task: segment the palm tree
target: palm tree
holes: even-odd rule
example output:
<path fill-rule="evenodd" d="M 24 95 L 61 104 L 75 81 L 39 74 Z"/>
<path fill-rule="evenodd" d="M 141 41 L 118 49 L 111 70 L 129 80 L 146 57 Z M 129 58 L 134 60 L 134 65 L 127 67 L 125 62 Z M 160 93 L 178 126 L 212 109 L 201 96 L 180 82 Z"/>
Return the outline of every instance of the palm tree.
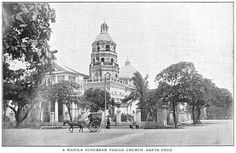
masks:
<path fill-rule="evenodd" d="M 146 95 L 148 88 L 148 80 L 147 82 L 148 77 L 147 75 L 144 79 L 142 76 L 140 72 L 136 71 L 133 76 L 132 79 L 133 82 L 135 87 L 135 90 L 130 93 L 129 96 L 125 97 L 122 102 L 124 103 L 129 101 L 132 100 L 139 100 L 138 106 L 140 110 L 141 108 L 141 120 L 146 120 L 147 112 L 147 108 L 148 108 L 145 103 Z"/>

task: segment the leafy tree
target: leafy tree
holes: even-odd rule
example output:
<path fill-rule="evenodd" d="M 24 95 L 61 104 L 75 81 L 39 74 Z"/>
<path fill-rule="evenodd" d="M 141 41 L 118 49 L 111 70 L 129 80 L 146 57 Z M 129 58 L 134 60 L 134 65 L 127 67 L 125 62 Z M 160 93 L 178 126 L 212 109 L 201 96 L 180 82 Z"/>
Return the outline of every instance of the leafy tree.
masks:
<path fill-rule="evenodd" d="M 223 88 L 219 88 L 215 87 L 214 90 L 211 91 L 212 93 L 211 101 L 208 106 L 207 111 L 207 115 L 208 119 L 212 119 L 217 118 L 221 119 L 226 118 L 231 118 L 232 116 L 232 108 L 233 102 L 232 93 L 228 90 Z"/>
<path fill-rule="evenodd" d="M 55 22 L 55 11 L 51 9 L 48 3 L 26 3 L 6 2 L 2 4 L 3 31 L 3 85 L 4 89 L 3 96 L 4 106 L 9 107 L 15 113 L 16 123 L 17 128 L 27 116 L 36 102 L 35 97 L 38 93 L 40 84 L 44 76 L 47 72 L 51 70 L 51 66 L 52 62 L 56 57 L 52 54 L 57 51 L 50 51 L 49 46 L 47 42 L 50 38 L 51 31 L 50 26 L 50 22 Z M 20 62 L 24 64 L 23 68 L 19 68 L 17 69 L 13 67 L 14 63 L 18 63 Z"/>
<path fill-rule="evenodd" d="M 122 102 L 126 102 L 130 100 L 139 100 L 138 106 L 141 110 L 141 121 L 146 120 L 146 119 L 148 112 L 148 108 L 146 104 L 146 96 L 148 89 L 148 80 L 147 82 L 148 77 L 147 75 L 144 79 L 142 76 L 140 72 L 136 71 L 134 74 L 134 76 L 132 78 L 135 88 L 135 90 L 130 93 L 129 96 L 125 97 Z"/>
<path fill-rule="evenodd" d="M 181 100 L 184 94 L 184 84 L 188 78 L 188 76 L 194 72 L 195 72 L 195 68 L 192 62 L 180 62 L 176 64 L 173 64 L 165 69 L 157 75 L 155 81 L 157 81 L 159 83 L 163 83 L 164 87 L 166 87 L 167 91 L 166 92 L 167 95 L 164 97 L 167 97 L 171 103 L 173 114 L 173 116 L 175 127 L 177 127 L 176 112 L 176 107 Z"/>
<path fill-rule="evenodd" d="M 94 89 L 95 88 L 90 88 L 85 91 L 84 96 L 83 98 L 89 107 L 90 111 L 95 112 L 99 111 L 100 110 L 105 110 L 105 94 L 104 90 L 98 88 Z M 106 98 L 107 110 L 112 104 L 111 97 L 109 92 L 106 91 Z"/>
<path fill-rule="evenodd" d="M 213 101 L 217 101 L 217 100 L 214 93 L 213 93 L 217 88 L 215 84 L 209 79 L 205 78 L 202 78 L 200 84 L 200 93 L 201 91 L 199 98 L 200 99 L 196 102 L 195 106 L 196 104 L 196 108 L 197 114 L 196 119 L 194 123 L 200 123 L 201 108 L 207 107 L 211 105 L 211 104 L 215 102 Z"/>
<path fill-rule="evenodd" d="M 76 103 L 79 104 L 81 100 L 81 99 L 76 93 L 76 89 L 80 88 L 78 87 L 80 86 L 76 83 L 68 81 L 61 81 L 61 82 L 54 84 L 48 87 L 48 88 L 45 93 L 47 97 L 51 102 L 55 102 L 57 101 L 59 103 L 65 104 L 66 108 L 67 107 L 70 119 L 72 121 L 71 111 L 71 107 L 72 103 Z"/>
<path fill-rule="evenodd" d="M 205 101 L 204 100 L 204 92 L 203 87 L 204 89 L 203 77 L 199 74 L 196 72 L 195 72 L 188 76 L 188 80 L 186 80 L 185 84 L 185 88 L 184 99 L 191 107 L 192 116 L 193 124 L 195 125 L 200 119 L 200 107 L 204 105 Z M 196 111 L 198 112 L 197 119 L 196 118 L 195 114 Z M 197 110 L 195 110 L 196 108 Z"/>
<path fill-rule="evenodd" d="M 227 89 L 223 88 L 219 89 L 221 90 L 222 98 L 222 102 L 225 104 L 223 105 L 224 111 L 224 116 L 228 118 L 231 118 L 233 114 L 232 115 L 233 111 L 233 98 L 232 93 Z"/>
<path fill-rule="evenodd" d="M 148 110 L 148 115 L 146 115 L 150 118 L 152 118 L 152 120 L 157 121 L 157 107 L 162 106 L 163 104 L 162 100 L 159 95 L 158 92 L 158 90 L 154 89 L 150 90 L 149 89 L 146 95 L 146 107 Z"/>

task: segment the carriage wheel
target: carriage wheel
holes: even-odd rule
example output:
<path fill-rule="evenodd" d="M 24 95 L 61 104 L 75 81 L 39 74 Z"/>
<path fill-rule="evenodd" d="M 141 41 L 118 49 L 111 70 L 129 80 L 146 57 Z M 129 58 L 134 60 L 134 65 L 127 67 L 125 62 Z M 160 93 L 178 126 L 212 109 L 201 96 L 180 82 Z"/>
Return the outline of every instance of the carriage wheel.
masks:
<path fill-rule="evenodd" d="M 92 132 L 99 132 L 101 129 L 101 122 L 99 120 L 95 120 L 91 122 L 89 126 L 89 130 Z"/>

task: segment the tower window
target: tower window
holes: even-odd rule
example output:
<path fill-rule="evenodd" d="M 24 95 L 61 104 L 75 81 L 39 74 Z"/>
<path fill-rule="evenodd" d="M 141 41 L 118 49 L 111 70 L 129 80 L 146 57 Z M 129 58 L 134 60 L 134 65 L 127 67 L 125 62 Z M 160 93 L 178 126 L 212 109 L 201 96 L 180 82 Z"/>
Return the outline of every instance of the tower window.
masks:
<path fill-rule="evenodd" d="M 97 62 L 99 62 L 99 58 L 98 57 L 96 58 Z"/>
<path fill-rule="evenodd" d="M 110 50 L 110 46 L 108 45 L 106 45 L 106 51 L 109 51 Z"/>
<path fill-rule="evenodd" d="M 100 51 L 100 47 L 97 47 L 97 51 Z"/>
<path fill-rule="evenodd" d="M 99 77 L 98 73 L 96 73 L 93 77 L 94 80 L 97 80 Z"/>
<path fill-rule="evenodd" d="M 95 58 L 93 58 L 93 64 L 95 62 Z"/>
<path fill-rule="evenodd" d="M 111 77 L 111 75 L 108 71 L 104 76 L 104 78 L 108 78 L 107 79 Z"/>
<path fill-rule="evenodd" d="M 114 59 L 112 57 L 111 60 L 112 64 L 114 61 Z"/>
<path fill-rule="evenodd" d="M 104 58 L 101 58 L 101 62 L 104 62 Z"/>

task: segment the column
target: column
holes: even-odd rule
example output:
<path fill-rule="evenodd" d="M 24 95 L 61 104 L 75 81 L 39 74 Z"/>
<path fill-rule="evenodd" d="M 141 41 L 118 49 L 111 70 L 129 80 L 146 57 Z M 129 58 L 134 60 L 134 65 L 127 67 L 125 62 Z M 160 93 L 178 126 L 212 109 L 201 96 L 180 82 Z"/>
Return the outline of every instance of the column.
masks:
<path fill-rule="evenodd" d="M 65 75 L 65 80 L 68 81 L 69 79 L 68 75 Z"/>
<path fill-rule="evenodd" d="M 50 122 L 52 125 L 55 121 L 55 116 L 54 112 L 50 112 Z"/>
<path fill-rule="evenodd" d="M 44 122 L 43 118 L 44 120 L 44 108 L 41 108 L 40 115 L 40 119 L 43 123 Z"/>
<path fill-rule="evenodd" d="M 42 107 L 42 103 L 41 101 L 39 105 L 40 111 L 40 121 L 43 122 L 43 114 L 44 108 Z"/>
<path fill-rule="evenodd" d="M 118 108 L 116 115 L 116 125 L 120 125 L 121 121 L 121 112 Z"/>
<path fill-rule="evenodd" d="M 59 77 L 55 76 L 55 83 L 58 83 L 58 78 Z"/>
<path fill-rule="evenodd" d="M 72 122 L 74 120 L 75 116 L 75 110 L 74 103 L 71 103 L 71 112 Z"/>
<path fill-rule="evenodd" d="M 58 102 L 56 100 L 55 105 L 55 122 L 58 122 Z"/>
<path fill-rule="evenodd" d="M 164 114 L 164 116 L 163 121 L 165 127 L 167 124 L 167 108 L 164 108 L 163 112 Z"/>
<path fill-rule="evenodd" d="M 49 114 L 50 122 L 52 125 L 55 121 L 55 115 L 54 117 L 55 113 L 51 111 L 52 106 L 52 102 L 51 101 L 48 107 Z"/>
<path fill-rule="evenodd" d="M 163 123 L 164 119 L 163 121 L 164 116 L 164 112 L 163 108 L 159 107 L 155 108 L 157 109 L 157 124 L 160 128 L 160 126 L 164 126 L 164 121 Z"/>
<path fill-rule="evenodd" d="M 136 115 L 135 116 L 136 120 L 136 124 L 140 126 L 141 124 L 141 110 L 140 109 L 136 109 Z"/>

